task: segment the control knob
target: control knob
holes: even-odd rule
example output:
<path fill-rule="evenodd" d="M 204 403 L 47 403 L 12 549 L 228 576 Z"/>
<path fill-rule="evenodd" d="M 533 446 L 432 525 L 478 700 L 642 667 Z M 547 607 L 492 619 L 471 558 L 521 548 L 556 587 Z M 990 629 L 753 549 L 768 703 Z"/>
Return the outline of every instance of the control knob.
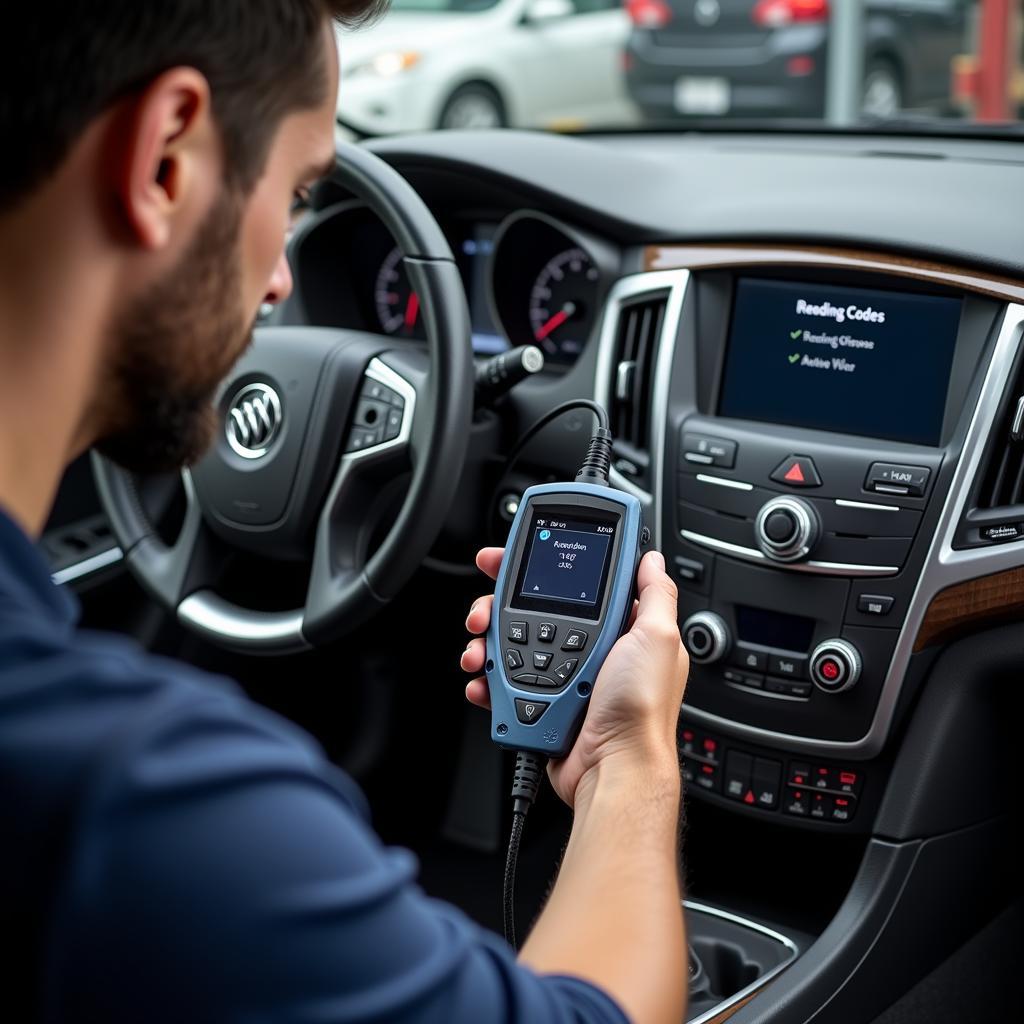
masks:
<path fill-rule="evenodd" d="M 815 685 L 824 692 L 833 694 L 842 692 L 853 687 L 859 679 L 862 669 L 862 659 L 856 647 L 846 640 L 835 638 L 821 642 L 813 651 L 810 660 L 810 675 Z"/>
<path fill-rule="evenodd" d="M 802 499 L 787 495 L 774 498 L 765 503 L 758 514 L 755 524 L 755 534 L 758 547 L 768 558 L 782 562 L 791 562 L 807 557 L 817 540 L 820 533 L 819 519 L 814 507 Z"/>
<path fill-rule="evenodd" d="M 685 622 L 681 631 L 683 641 L 693 662 L 700 664 L 708 664 L 719 661 L 726 656 L 731 646 L 731 640 L 728 627 L 722 617 L 711 611 L 701 611 L 690 616 Z"/>

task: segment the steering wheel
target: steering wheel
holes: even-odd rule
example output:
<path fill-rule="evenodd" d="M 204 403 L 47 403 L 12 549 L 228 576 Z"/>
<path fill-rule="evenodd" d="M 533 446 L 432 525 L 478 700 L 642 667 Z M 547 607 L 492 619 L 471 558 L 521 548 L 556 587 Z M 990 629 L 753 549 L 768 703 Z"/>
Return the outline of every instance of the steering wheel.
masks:
<path fill-rule="evenodd" d="M 330 642 L 382 609 L 402 588 L 430 550 L 450 509 L 465 458 L 472 413 L 474 371 L 466 297 L 451 249 L 433 216 L 405 179 L 382 160 L 353 144 L 339 144 L 333 180 L 362 200 L 385 224 L 400 248 L 412 284 L 421 300 L 430 358 L 413 346 L 397 349 L 392 338 L 361 331 L 300 326 L 257 327 L 252 345 L 220 387 L 216 401 L 220 424 L 215 443 L 200 463 L 183 474 L 187 504 L 182 528 L 174 544 L 163 543 L 144 510 L 135 477 L 94 452 L 92 464 L 101 500 L 129 567 L 148 592 L 191 629 L 232 649 L 283 654 Z M 270 612 L 236 605 L 216 592 L 228 551 L 234 550 L 283 559 L 309 558 L 312 566 L 303 608 Z M 392 520 L 397 494 L 406 479 L 409 483 Z M 275 587 L 272 573 L 266 581 L 267 592 Z"/>

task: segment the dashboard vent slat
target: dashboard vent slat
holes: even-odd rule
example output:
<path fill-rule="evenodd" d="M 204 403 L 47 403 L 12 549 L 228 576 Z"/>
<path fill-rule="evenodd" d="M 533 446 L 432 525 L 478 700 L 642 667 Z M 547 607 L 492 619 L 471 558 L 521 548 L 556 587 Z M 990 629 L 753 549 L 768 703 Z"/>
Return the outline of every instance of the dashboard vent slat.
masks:
<path fill-rule="evenodd" d="M 623 466 L 633 465 L 636 472 L 628 473 L 636 483 L 646 487 L 649 464 L 650 407 L 653 387 L 653 376 L 657 345 L 667 308 L 667 295 L 643 297 L 621 308 L 615 337 L 612 369 L 610 418 L 618 452 L 624 457 Z"/>
<path fill-rule="evenodd" d="M 988 467 L 979 492 L 978 509 L 993 509 L 1019 505 L 1024 494 L 1024 438 L 1021 434 L 1018 411 L 1024 408 L 1024 395 L 1010 402 L 1006 413 L 994 428 Z"/>

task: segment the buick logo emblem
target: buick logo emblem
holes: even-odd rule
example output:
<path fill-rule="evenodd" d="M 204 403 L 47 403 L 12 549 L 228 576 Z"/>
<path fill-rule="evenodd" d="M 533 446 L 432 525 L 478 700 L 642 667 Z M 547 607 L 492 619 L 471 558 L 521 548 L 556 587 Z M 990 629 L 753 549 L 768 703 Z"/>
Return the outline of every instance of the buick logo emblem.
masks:
<path fill-rule="evenodd" d="M 235 396 L 229 405 L 225 425 L 226 439 L 232 450 L 243 458 L 256 459 L 266 454 L 280 431 L 282 420 L 282 407 L 277 393 L 268 385 L 261 383 L 247 384 Z"/>
<path fill-rule="evenodd" d="M 694 19 L 701 27 L 710 27 L 714 25 L 719 21 L 721 11 L 718 0 L 697 0 L 694 9 Z"/>

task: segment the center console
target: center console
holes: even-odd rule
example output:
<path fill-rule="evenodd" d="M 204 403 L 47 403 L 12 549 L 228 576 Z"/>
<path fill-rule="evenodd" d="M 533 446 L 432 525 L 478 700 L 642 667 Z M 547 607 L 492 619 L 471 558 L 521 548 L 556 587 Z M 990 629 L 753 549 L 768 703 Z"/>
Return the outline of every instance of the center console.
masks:
<path fill-rule="evenodd" d="M 596 393 L 620 423 L 644 393 L 634 383 L 643 374 L 649 379 L 649 464 L 625 436 L 616 463 L 616 483 L 645 497 L 654 535 L 679 586 L 680 628 L 692 665 L 681 721 L 680 749 L 691 796 L 783 824 L 819 830 L 869 831 L 886 782 L 886 744 L 912 694 L 912 652 L 924 609 L 946 577 L 942 548 L 957 522 L 1016 352 L 1020 329 L 995 298 L 916 276 L 818 264 L 795 267 L 765 259 L 741 265 L 651 272 L 624 279 L 612 294 L 601 341 Z M 637 311 L 654 309 L 657 330 L 646 343 Z"/>

